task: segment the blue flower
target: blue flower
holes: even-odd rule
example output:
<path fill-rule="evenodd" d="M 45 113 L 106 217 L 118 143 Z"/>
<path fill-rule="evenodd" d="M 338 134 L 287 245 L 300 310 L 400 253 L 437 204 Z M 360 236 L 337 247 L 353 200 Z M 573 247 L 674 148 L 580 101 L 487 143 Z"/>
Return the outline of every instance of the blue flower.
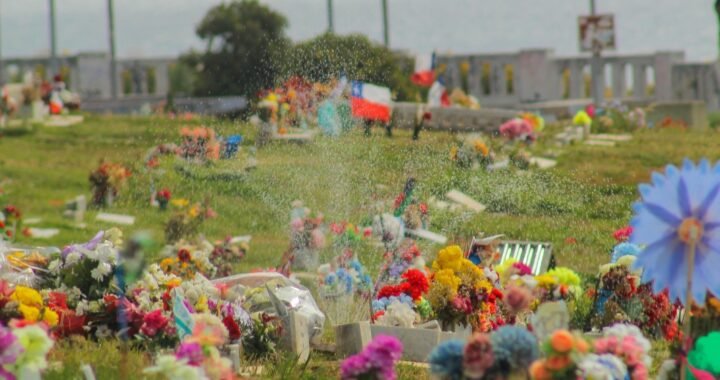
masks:
<path fill-rule="evenodd" d="M 643 200 L 633 205 L 634 213 L 631 225 L 634 229 L 629 241 L 634 244 L 645 246 L 635 262 L 635 268 L 643 268 L 643 282 L 655 281 L 653 286 L 655 293 L 669 287 L 670 299 L 679 299 L 686 305 L 688 263 L 687 256 L 688 246 L 692 243 L 696 243 L 695 264 L 693 270 L 692 296 L 696 302 L 704 305 L 707 291 L 720 296 L 720 277 L 715 272 L 720 266 L 720 190 L 720 164 L 711 168 L 707 160 L 702 160 L 697 166 L 686 158 L 681 169 L 671 165 L 667 166 L 665 175 L 653 172 L 651 184 L 643 184 L 638 187 Z"/>
<path fill-rule="evenodd" d="M 612 258 L 611 259 L 611 263 L 617 263 L 618 259 L 624 256 L 637 256 L 641 249 L 638 245 L 630 243 L 624 242 L 617 245 L 613 248 Z"/>
<path fill-rule="evenodd" d="M 456 339 L 445 341 L 436 346 L 430 354 L 429 359 L 430 369 L 432 373 L 444 379 L 451 380 L 459 380 L 463 379 L 463 360 L 465 341 Z"/>
<path fill-rule="evenodd" d="M 503 362 L 507 363 L 512 369 L 520 369 L 528 368 L 539 356 L 539 352 L 538 343 L 536 337 L 525 328 L 508 325 L 501 327 L 491 334 L 491 340 L 496 363 Z"/>
<path fill-rule="evenodd" d="M 336 277 L 334 274 L 330 273 L 331 274 L 326 275 L 325 279 L 325 283 L 330 286 L 331 286 L 335 283 Z"/>

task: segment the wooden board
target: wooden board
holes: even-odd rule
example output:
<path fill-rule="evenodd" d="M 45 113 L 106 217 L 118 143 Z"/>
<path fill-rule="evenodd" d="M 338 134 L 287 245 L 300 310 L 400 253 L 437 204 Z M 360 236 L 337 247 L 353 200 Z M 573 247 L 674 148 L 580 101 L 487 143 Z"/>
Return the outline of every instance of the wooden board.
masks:
<path fill-rule="evenodd" d="M 457 190 L 450 190 L 445 196 L 452 201 L 462 205 L 471 210 L 475 212 L 479 213 L 483 212 L 486 208 L 486 206 L 476 201 L 467 195 Z"/>

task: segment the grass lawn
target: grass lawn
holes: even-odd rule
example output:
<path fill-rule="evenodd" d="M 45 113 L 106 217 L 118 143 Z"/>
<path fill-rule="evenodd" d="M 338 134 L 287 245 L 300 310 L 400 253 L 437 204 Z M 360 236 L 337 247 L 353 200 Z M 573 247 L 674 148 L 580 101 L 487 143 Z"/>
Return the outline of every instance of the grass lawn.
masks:
<path fill-rule="evenodd" d="M 651 171 L 670 163 L 680 164 L 683 157 L 718 159 L 720 135 L 713 131 L 699 133 L 665 130 L 649 130 L 636 133 L 632 141 L 613 147 L 572 146 L 560 149 L 541 139 L 533 150 L 537 153 L 558 152 L 558 166 L 550 171 L 484 172 L 457 168 L 449 159 L 449 150 L 457 137 L 447 133 L 423 132 L 420 141 L 412 142 L 409 131 L 400 131 L 390 140 L 380 131 L 368 139 L 360 131 L 335 139 L 320 137 L 309 145 L 273 144 L 257 152 L 258 168 L 244 176 L 210 176 L 206 173 L 241 168 L 242 161 L 222 162 L 207 170 L 193 170 L 196 175 L 180 174 L 172 157 L 162 160 L 162 174 L 146 172 L 143 163 L 147 150 L 163 142 L 179 142 L 179 127 L 204 123 L 221 134 L 240 133 L 247 137 L 244 145 L 252 144 L 254 133 L 249 125 L 213 120 L 182 122 L 158 118 L 89 116 L 81 125 L 65 128 L 38 128 L 27 134 L 6 133 L 0 140 L 0 181 L 6 202 L 17 205 L 27 217 L 42 217 L 39 227 L 58 227 L 62 233 L 50 240 L 20 239 L 22 244 L 55 245 L 86 241 L 98 230 L 111 226 L 95 222 L 93 211 L 86 216 L 87 227 L 81 230 L 61 216 L 64 201 L 82 193 L 90 197 L 88 176 L 101 159 L 127 164 L 134 173 L 116 205 L 108 211 L 136 215 L 136 225 L 123 231 L 149 230 L 158 242 L 163 242 L 163 227 L 170 214 L 149 207 L 151 180 L 158 188 L 169 187 L 174 197 L 200 201 L 207 198 L 219 215 L 200 228 L 211 240 L 231 235 L 252 235 L 250 254 L 236 266 L 239 271 L 276 266 L 288 244 L 288 226 L 291 201 L 301 198 L 310 209 L 324 212 L 327 221 L 363 222 L 376 213 L 378 201 L 384 201 L 386 212 L 410 175 L 417 179 L 420 199 L 441 195 L 456 187 L 489 207 L 483 214 L 432 212 L 431 230 L 447 234 L 453 242 L 466 242 L 481 231 L 489 234 L 502 233 L 511 239 L 551 241 L 558 265 L 593 274 L 599 265 L 608 261 L 614 229 L 624 226 L 629 220 L 632 202 L 637 198 L 636 184 L 648 179 Z M 53 355 L 55 360 L 66 361 L 65 369 L 57 368 L 49 373 L 50 378 L 65 378 L 77 373 L 77 364 L 84 361 L 101 367 L 115 361 L 82 354 L 93 349 L 83 342 L 66 342 Z M 373 270 L 380 261 L 382 251 L 362 252 L 360 259 Z M 129 362 L 132 368 L 139 368 L 148 358 L 137 352 Z M 108 343 L 99 351 L 119 360 L 117 348 Z M 439 247 L 423 243 L 427 255 L 432 258 Z M 413 377 L 422 378 L 426 370 L 405 368 Z M 311 374 L 327 373 L 332 378 L 335 366 L 328 370 L 312 369 Z M 327 360 L 310 363 L 321 368 Z M 110 371 L 98 378 L 113 378 Z"/>

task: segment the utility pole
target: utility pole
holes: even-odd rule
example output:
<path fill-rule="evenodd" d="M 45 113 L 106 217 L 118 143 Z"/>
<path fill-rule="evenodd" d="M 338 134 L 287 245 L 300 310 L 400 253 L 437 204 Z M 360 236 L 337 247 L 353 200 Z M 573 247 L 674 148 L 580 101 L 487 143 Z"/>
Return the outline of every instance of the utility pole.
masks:
<path fill-rule="evenodd" d="M 59 72 L 57 52 L 56 31 L 56 21 L 55 4 L 55 0 L 49 0 L 50 34 L 50 47 L 51 59 L 50 66 L 52 75 L 58 74 Z"/>
<path fill-rule="evenodd" d="M 602 46 L 599 44 L 593 43 L 593 49 L 591 63 L 591 83 L 593 103 L 596 107 L 600 106 L 604 98 L 603 68 L 602 66 L 601 53 Z M 590 9 L 592 18 L 597 15 L 596 10 L 595 0 L 590 0 Z"/>
<path fill-rule="evenodd" d="M 328 32 L 330 33 L 334 33 L 334 29 L 333 10 L 333 0 L 327 0 L 328 23 Z"/>
<path fill-rule="evenodd" d="M 108 10 L 108 23 L 109 33 L 110 55 L 110 73 L 111 95 L 113 99 L 117 98 L 118 92 L 118 85 L 116 55 L 115 32 L 114 11 L 114 7 L 113 0 L 108 0 L 107 4 Z"/>
<path fill-rule="evenodd" d="M 383 38 L 384 44 L 386 48 L 389 48 L 389 30 L 388 11 L 388 7 L 387 0 L 382 0 L 382 4 L 383 24 Z"/>

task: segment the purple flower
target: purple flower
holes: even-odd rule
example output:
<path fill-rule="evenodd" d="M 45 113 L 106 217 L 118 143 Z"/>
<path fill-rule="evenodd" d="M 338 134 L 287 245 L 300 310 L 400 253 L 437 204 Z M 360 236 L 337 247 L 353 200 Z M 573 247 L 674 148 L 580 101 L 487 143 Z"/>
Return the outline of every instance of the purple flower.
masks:
<path fill-rule="evenodd" d="M 360 354 L 354 355 L 344 360 L 341 366 L 341 379 L 346 380 L 351 380 L 368 377 L 387 380 L 394 380 L 398 377 L 395 372 L 395 363 L 402 355 L 403 348 L 401 343 L 396 337 L 380 335 L 374 338 Z"/>
<path fill-rule="evenodd" d="M 18 354 L 19 354 L 23 347 L 18 344 L 17 339 L 10 329 L 0 325 L 0 365 L 9 364 L 14 363 Z"/>
<path fill-rule="evenodd" d="M 201 345 L 195 342 L 191 343 L 185 342 L 180 345 L 177 349 L 175 355 L 177 359 L 187 359 L 189 365 L 196 366 L 200 366 L 204 360 L 204 356 Z"/>
<path fill-rule="evenodd" d="M 630 243 L 646 246 L 638 255 L 635 266 L 643 269 L 643 282 L 653 281 L 654 291 L 659 292 L 668 287 L 671 300 L 679 298 L 686 305 L 688 263 L 687 256 L 688 248 L 691 244 L 695 244 L 695 263 L 693 270 L 692 298 L 700 304 L 704 304 L 707 292 L 720 296 L 720 278 L 715 272 L 720 266 L 720 170 L 720 163 L 711 168 L 707 160 L 702 160 L 697 166 L 686 158 L 681 169 L 671 165 L 667 166 L 665 175 L 653 172 L 651 184 L 643 184 L 638 187 L 643 200 L 634 205 L 634 214 L 631 224 L 633 231 L 630 237 Z"/>
<path fill-rule="evenodd" d="M 195 313 L 195 310 L 193 306 L 187 299 L 183 298 L 183 303 L 186 308 L 187 308 L 190 313 Z"/>
<path fill-rule="evenodd" d="M 64 248 L 61 254 L 63 259 L 70 253 L 74 251 L 79 247 L 86 249 L 91 251 L 95 249 L 102 240 L 104 236 L 105 231 L 100 231 L 89 241 L 85 243 L 81 244 L 76 244 L 70 245 Z"/>

